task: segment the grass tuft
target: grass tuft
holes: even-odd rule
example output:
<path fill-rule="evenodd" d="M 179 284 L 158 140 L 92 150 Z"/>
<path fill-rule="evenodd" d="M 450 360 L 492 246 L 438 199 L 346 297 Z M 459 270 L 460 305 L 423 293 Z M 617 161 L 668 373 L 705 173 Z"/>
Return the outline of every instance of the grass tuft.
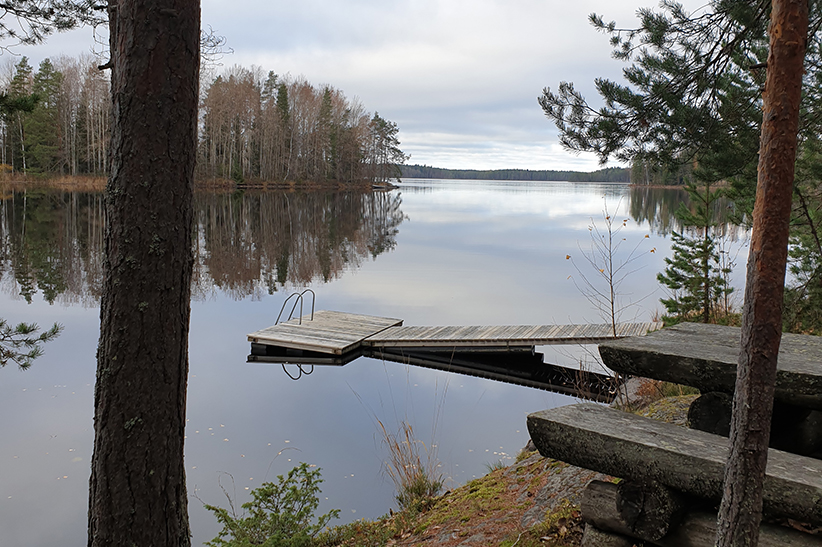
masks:
<path fill-rule="evenodd" d="M 410 510 L 421 512 L 429 508 L 444 486 L 443 475 L 438 472 L 439 466 L 435 445 L 429 446 L 415 437 L 413 427 L 406 421 L 401 422 L 398 433 L 389 432 L 381 420 L 377 420 L 385 444 L 389 452 L 388 461 L 384 463 L 384 470 L 396 487 L 395 497 L 401 510 Z"/>
<path fill-rule="evenodd" d="M 493 462 L 487 463 L 485 465 L 487 473 L 491 473 L 495 471 L 508 468 L 502 459 L 500 459 Z"/>

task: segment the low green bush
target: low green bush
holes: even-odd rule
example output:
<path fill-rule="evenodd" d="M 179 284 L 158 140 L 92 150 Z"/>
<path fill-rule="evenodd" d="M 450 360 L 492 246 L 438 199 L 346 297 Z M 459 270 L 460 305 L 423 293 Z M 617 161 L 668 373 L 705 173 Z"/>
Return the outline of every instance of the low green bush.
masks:
<path fill-rule="evenodd" d="M 339 510 L 332 510 L 318 518 L 314 524 L 314 512 L 319 504 L 317 495 L 320 491 L 319 485 L 322 481 L 319 468 L 311 469 L 308 464 L 302 463 L 290 471 L 285 478 L 281 475 L 277 477 L 277 483 L 267 482 L 252 491 L 252 501 L 242 504 L 243 514 L 237 515 L 230 500 L 231 510 L 206 504 L 206 509 L 212 511 L 223 528 L 216 538 L 205 544 L 210 547 L 307 547 L 311 545 L 315 536 L 334 518 L 338 518 Z"/>

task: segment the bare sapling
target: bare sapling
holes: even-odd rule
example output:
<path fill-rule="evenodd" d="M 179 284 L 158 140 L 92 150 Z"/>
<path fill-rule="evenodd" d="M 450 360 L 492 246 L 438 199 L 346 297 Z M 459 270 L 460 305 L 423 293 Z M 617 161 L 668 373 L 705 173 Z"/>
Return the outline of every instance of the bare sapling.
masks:
<path fill-rule="evenodd" d="M 630 219 L 618 217 L 621 199 L 612 213 L 606 200 L 604 200 L 602 225 L 592 218 L 589 226 L 590 240 L 587 248 L 578 242 L 579 253 L 581 257 L 582 267 L 575 261 L 573 255 L 567 254 L 565 259 L 571 262 L 576 273 L 569 276 L 576 288 L 585 298 L 609 326 L 612 336 L 617 337 L 617 325 L 628 311 L 636 308 L 649 294 L 634 300 L 631 294 L 624 292 L 623 283 L 643 267 L 638 262 L 643 253 L 640 249 L 645 240 L 650 238 L 647 234 L 626 252 L 622 247 L 628 243 L 622 232 L 628 225 Z M 602 363 L 598 354 L 587 347 L 582 347 L 590 360 L 611 375 L 620 404 L 627 403 L 620 387 L 622 380 L 619 374 L 606 368 Z M 580 359 L 580 368 L 588 363 Z M 652 248 L 648 252 L 655 253 L 656 249 Z"/>

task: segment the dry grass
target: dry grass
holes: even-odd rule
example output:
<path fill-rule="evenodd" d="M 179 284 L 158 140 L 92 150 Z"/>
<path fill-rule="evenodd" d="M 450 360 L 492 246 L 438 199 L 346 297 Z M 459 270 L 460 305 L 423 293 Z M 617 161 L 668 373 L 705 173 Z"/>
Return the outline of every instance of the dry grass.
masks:
<path fill-rule="evenodd" d="M 653 379 L 646 379 L 641 385 L 637 391 L 637 396 L 646 399 L 650 402 L 669 397 L 677 397 L 689 395 L 697 395 L 700 393 L 698 389 L 691 387 L 668 382 L 661 381 Z"/>
<path fill-rule="evenodd" d="M 44 188 L 55 189 L 65 191 L 73 191 L 96 192 L 105 190 L 107 180 L 106 177 L 96 176 L 66 176 L 47 178 L 40 178 L 32 176 L 24 176 L 16 173 L 12 175 L 3 171 L 0 165 L 0 187 L 4 193 L 11 191 L 21 191 L 27 189 L 36 188 L 40 189 Z"/>
<path fill-rule="evenodd" d="M 383 463 L 385 472 L 395 485 L 396 491 L 395 496 L 401 510 L 423 511 L 427 509 L 442 489 L 444 483 L 442 475 L 439 471 L 436 445 L 427 445 L 416 437 L 412 426 L 406 421 L 401 422 L 397 433 L 389 432 L 381 420 L 377 420 L 383 441 L 389 452 L 387 461 Z"/>

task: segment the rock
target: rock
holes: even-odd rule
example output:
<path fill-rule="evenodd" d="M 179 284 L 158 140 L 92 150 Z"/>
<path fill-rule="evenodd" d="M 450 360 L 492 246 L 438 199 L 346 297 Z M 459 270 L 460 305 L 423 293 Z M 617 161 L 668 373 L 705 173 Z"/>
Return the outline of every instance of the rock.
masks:
<path fill-rule="evenodd" d="M 543 521 L 548 511 L 553 512 L 564 504 L 579 505 L 586 485 L 593 480 L 610 480 L 610 477 L 585 469 L 560 463 L 553 460 L 546 460 L 546 464 L 555 466 L 557 471 L 549 475 L 546 483 L 538 492 L 533 500 L 534 505 L 525 512 L 520 521 L 522 527 L 529 528 Z"/>
<path fill-rule="evenodd" d="M 478 533 L 471 536 L 461 543 L 459 544 L 460 546 L 467 545 L 476 545 L 474 544 L 484 545 L 486 541 L 486 537 L 483 533 Z"/>

